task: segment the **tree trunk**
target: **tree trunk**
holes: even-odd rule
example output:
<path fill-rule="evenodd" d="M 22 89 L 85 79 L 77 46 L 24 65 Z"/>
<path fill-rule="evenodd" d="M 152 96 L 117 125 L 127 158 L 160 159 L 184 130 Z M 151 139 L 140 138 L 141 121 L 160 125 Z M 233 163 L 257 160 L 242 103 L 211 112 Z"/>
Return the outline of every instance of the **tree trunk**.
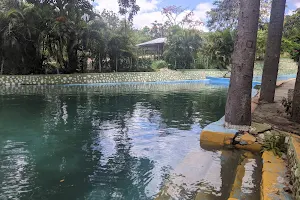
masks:
<path fill-rule="evenodd" d="M 75 73 L 77 69 L 78 65 L 77 47 L 78 43 L 77 37 L 75 33 L 71 33 L 70 36 L 70 41 L 69 39 L 67 47 L 68 55 L 68 67 L 67 72 L 70 73 Z"/>
<path fill-rule="evenodd" d="M 228 92 L 225 115 L 225 125 L 228 127 L 234 128 L 242 130 L 248 129 L 251 124 L 251 100 L 252 84 L 254 63 L 255 59 L 256 45 L 258 26 L 259 13 L 260 5 L 260 0 L 240 0 L 240 9 L 238 21 L 237 33 L 237 37 L 232 58 L 232 71 L 230 80 L 230 84 Z"/>
<path fill-rule="evenodd" d="M 0 75 L 3 75 L 4 69 L 4 57 L 2 57 L 1 62 L 1 64 Z"/>
<path fill-rule="evenodd" d="M 300 58 L 299 56 L 298 67 L 298 71 L 295 85 L 293 98 L 292 107 L 292 120 L 298 123 L 300 123 Z"/>
<path fill-rule="evenodd" d="M 101 59 L 101 54 L 99 52 L 99 61 L 98 59 L 99 65 L 99 71 L 101 74 L 102 70 L 102 66 Z"/>
<path fill-rule="evenodd" d="M 116 55 L 115 66 L 115 72 L 119 71 L 118 70 L 118 57 Z"/>
<path fill-rule="evenodd" d="M 285 12 L 286 0 L 272 0 L 272 7 L 269 27 L 268 32 L 268 37 L 264 65 L 262 80 L 261 92 L 260 99 L 262 101 L 270 102 L 270 103 L 274 101 L 274 98 L 278 71 L 280 55 L 282 35 L 283 29 L 284 16 Z"/>

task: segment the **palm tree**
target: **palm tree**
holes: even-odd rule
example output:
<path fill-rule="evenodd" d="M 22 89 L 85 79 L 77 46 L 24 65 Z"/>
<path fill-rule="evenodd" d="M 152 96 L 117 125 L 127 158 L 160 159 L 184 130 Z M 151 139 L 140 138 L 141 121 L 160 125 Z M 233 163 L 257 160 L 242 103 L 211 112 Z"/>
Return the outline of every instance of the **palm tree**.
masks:
<path fill-rule="evenodd" d="M 1 65 L 0 74 L 2 75 L 4 71 L 5 59 L 5 50 L 8 48 L 14 48 L 19 49 L 19 41 L 18 39 L 20 32 L 19 30 L 22 29 L 22 25 L 23 25 L 21 22 L 24 18 L 23 14 L 19 11 L 15 9 L 12 9 L 7 12 L 0 12 L 0 47 L 1 53 L 0 57 L 1 61 Z"/>
<path fill-rule="evenodd" d="M 251 98 L 252 84 L 254 63 L 255 59 L 256 45 L 258 26 L 259 13 L 260 7 L 260 0 L 240 0 L 240 11 L 238 21 L 237 35 L 233 54 L 232 59 L 232 71 L 231 75 L 227 101 L 226 105 L 225 118 L 226 126 L 231 127 L 242 130 L 247 129 L 251 124 Z"/>
<path fill-rule="evenodd" d="M 264 66 L 262 80 L 260 100 L 270 102 L 270 103 L 274 101 L 275 91 L 277 78 L 281 47 L 281 43 L 283 30 L 283 25 L 285 12 L 286 0 L 273 0 L 269 27 L 266 54 L 264 62 Z"/>

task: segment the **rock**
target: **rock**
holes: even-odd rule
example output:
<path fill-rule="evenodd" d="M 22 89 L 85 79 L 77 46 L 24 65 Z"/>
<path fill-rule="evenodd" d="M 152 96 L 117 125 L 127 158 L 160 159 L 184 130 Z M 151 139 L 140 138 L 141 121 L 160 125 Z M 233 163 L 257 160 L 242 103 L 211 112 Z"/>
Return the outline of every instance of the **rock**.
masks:
<path fill-rule="evenodd" d="M 287 160 L 287 155 L 283 153 L 281 157 L 283 160 Z"/>
<path fill-rule="evenodd" d="M 259 142 L 257 143 L 264 144 L 265 139 L 265 135 L 263 134 L 258 134 L 257 140 Z"/>
<path fill-rule="evenodd" d="M 257 132 L 255 127 L 250 127 L 249 133 L 253 135 L 257 135 L 259 133 Z"/>
<path fill-rule="evenodd" d="M 295 177 L 299 178 L 300 176 L 300 172 L 299 168 L 297 168 L 294 173 L 295 175 Z"/>
<path fill-rule="evenodd" d="M 262 133 L 272 129 L 272 126 L 268 124 L 252 123 L 252 126 L 250 127 L 253 127 L 257 130 L 254 132 L 261 133 Z"/>
<path fill-rule="evenodd" d="M 265 135 L 263 134 L 259 134 L 258 137 L 259 138 L 263 140 L 265 139 Z"/>
<path fill-rule="evenodd" d="M 271 131 L 267 131 L 264 133 L 265 137 L 271 137 L 272 135 Z"/>
<path fill-rule="evenodd" d="M 277 176 L 277 182 L 281 184 L 282 184 L 286 181 L 285 180 L 283 177 L 279 176 L 278 178 Z"/>
<path fill-rule="evenodd" d="M 237 136 L 235 139 L 236 142 L 240 142 L 241 140 L 241 136 Z"/>
<path fill-rule="evenodd" d="M 289 142 L 290 137 L 289 139 L 289 137 L 285 137 L 285 143 L 288 144 Z"/>
<path fill-rule="evenodd" d="M 283 190 L 288 193 L 292 193 L 292 189 L 291 191 L 290 187 L 284 187 Z"/>
<path fill-rule="evenodd" d="M 243 135 L 242 134 L 240 144 L 244 145 L 247 144 L 249 145 L 255 143 L 256 139 L 256 138 L 248 133 L 247 133 Z"/>
<path fill-rule="evenodd" d="M 240 145 L 247 145 L 249 144 L 245 141 L 240 141 Z"/>

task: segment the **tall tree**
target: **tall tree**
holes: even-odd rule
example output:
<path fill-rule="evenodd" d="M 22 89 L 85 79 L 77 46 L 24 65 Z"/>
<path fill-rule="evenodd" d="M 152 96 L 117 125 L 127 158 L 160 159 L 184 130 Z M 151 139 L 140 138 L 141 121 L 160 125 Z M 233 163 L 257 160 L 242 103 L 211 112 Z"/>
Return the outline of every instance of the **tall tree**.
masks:
<path fill-rule="evenodd" d="M 286 0 L 273 0 L 269 27 L 268 32 L 268 38 L 267 43 L 266 54 L 264 62 L 264 66 L 262 80 L 261 92 L 260 99 L 261 101 L 272 102 L 274 101 L 275 90 L 278 72 L 279 63 L 281 47 L 281 43 L 283 31 L 283 26 Z"/>
<path fill-rule="evenodd" d="M 286 19 L 284 26 L 284 38 L 287 42 L 289 44 L 285 47 L 289 52 L 292 58 L 296 61 L 298 61 L 298 70 L 295 87 L 294 90 L 294 95 L 292 105 L 292 119 L 297 122 L 300 123 L 300 9 L 297 9 L 291 16 L 287 16 Z"/>
<path fill-rule="evenodd" d="M 213 8 L 208 12 L 207 13 L 208 20 L 207 25 L 211 30 L 215 30 L 234 29 L 237 27 L 240 4 L 240 0 L 216 0 L 212 3 L 214 4 L 214 8 Z M 261 28 L 265 24 L 266 24 L 269 19 L 269 15 L 271 7 L 271 0 L 260 0 L 260 13 L 259 24 Z"/>
<path fill-rule="evenodd" d="M 295 85 L 294 92 L 293 100 L 292 105 L 292 119 L 297 122 L 300 123 L 300 57 L 299 55 L 298 67 L 298 71 Z"/>
<path fill-rule="evenodd" d="M 253 72 L 255 57 L 257 36 L 260 5 L 260 0 L 240 0 L 240 8 L 238 20 L 237 35 L 232 58 L 232 71 L 226 106 L 225 117 L 225 122 L 227 127 L 234 127 L 242 130 L 248 128 L 251 124 L 251 96 L 252 86 Z"/>

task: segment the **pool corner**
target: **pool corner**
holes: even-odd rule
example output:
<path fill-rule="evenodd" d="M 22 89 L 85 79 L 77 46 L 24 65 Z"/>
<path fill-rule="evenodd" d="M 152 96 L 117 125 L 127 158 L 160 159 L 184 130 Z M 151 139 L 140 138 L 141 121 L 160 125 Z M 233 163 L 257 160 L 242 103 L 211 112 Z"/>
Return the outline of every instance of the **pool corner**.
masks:
<path fill-rule="evenodd" d="M 224 117 L 219 120 L 219 121 L 211 123 L 203 129 L 200 135 L 200 145 L 203 149 L 216 148 L 220 148 L 227 147 L 231 148 L 234 147 L 238 149 L 242 149 L 254 152 L 260 152 L 262 148 L 261 144 L 257 143 L 257 142 L 249 144 L 241 145 L 239 144 L 233 145 L 233 139 L 238 130 L 234 129 L 229 129 L 224 126 L 225 122 L 225 118 Z"/>

